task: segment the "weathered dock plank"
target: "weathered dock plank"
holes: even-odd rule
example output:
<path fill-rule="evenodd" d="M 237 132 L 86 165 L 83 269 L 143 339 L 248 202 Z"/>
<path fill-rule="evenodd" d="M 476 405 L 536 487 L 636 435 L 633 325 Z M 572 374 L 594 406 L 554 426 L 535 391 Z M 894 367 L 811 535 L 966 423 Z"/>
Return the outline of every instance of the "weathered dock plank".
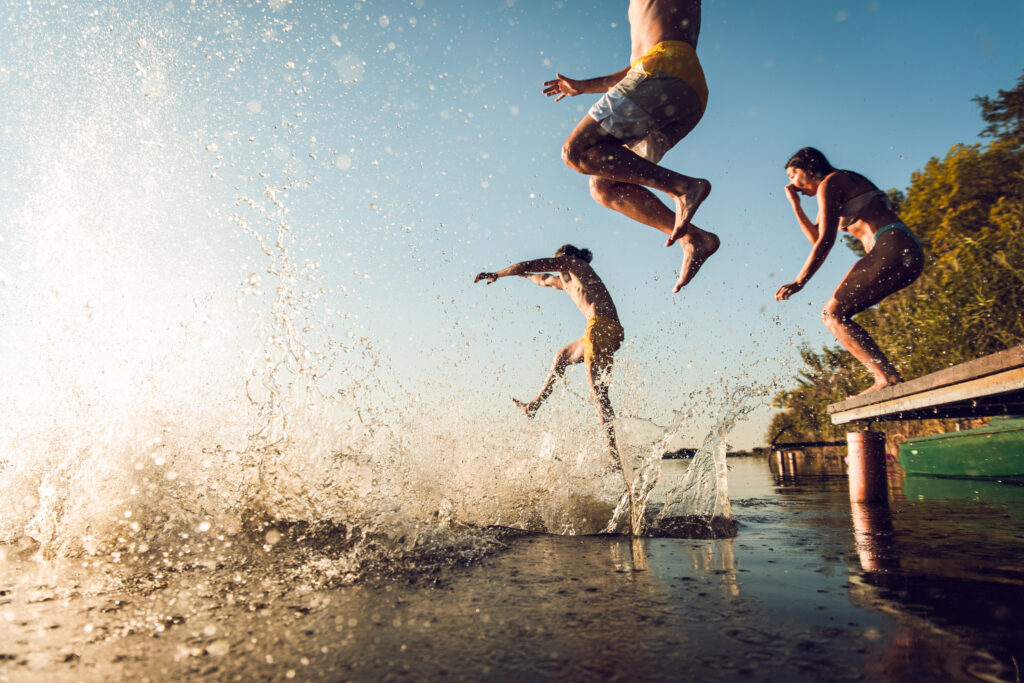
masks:
<path fill-rule="evenodd" d="M 887 388 L 830 405 L 828 409 L 833 424 L 843 424 L 863 420 L 943 418 L 1024 413 L 1024 344 L 1000 352 L 945 369 Z"/>

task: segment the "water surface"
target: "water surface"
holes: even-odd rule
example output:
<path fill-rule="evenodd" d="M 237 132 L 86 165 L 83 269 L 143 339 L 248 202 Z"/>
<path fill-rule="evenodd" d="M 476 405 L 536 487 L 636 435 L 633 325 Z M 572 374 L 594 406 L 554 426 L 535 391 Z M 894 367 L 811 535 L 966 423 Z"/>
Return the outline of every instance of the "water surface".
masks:
<path fill-rule="evenodd" d="M 820 680 L 1017 680 L 1021 657 L 1024 574 L 1017 561 L 1024 538 L 1024 497 L 1021 489 L 995 484 L 922 480 L 894 481 L 890 505 L 851 509 L 840 462 L 812 466 L 809 474 L 762 459 L 730 459 L 730 494 L 740 529 L 737 538 L 714 540 L 650 539 L 643 542 L 650 571 L 634 572 L 628 543 L 623 537 L 531 535 L 493 539 L 493 548 L 463 557 L 404 559 L 405 569 L 351 585 L 323 580 L 316 570 L 328 567 L 309 541 L 247 548 L 162 573 L 140 573 L 107 557 L 40 562 L 20 555 L 16 546 L 5 546 L 0 578 L 0 680 L 200 679 L 219 680 L 567 679 Z M 682 474 L 686 462 L 668 461 L 661 490 Z"/>

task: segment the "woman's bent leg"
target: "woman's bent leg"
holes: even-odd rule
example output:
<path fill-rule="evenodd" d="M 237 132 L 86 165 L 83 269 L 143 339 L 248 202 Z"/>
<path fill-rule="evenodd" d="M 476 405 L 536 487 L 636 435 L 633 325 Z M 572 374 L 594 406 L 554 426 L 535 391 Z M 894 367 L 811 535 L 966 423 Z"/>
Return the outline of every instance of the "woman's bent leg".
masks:
<path fill-rule="evenodd" d="M 890 230 L 881 236 L 872 251 L 854 265 L 832 295 L 822 311 L 823 322 L 844 348 L 866 367 L 876 379 L 870 391 L 901 382 L 902 377 L 865 329 L 853 321 L 852 317 L 912 283 L 920 274 L 923 267 L 923 256 L 920 249 L 909 235 L 895 230 Z"/>

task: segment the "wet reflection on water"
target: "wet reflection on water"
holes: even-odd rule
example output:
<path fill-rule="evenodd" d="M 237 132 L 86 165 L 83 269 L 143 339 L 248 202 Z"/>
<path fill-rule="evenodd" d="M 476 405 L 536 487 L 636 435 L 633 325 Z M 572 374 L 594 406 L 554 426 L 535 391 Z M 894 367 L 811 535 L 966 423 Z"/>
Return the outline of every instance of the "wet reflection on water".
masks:
<path fill-rule="evenodd" d="M 845 449 L 833 448 L 821 448 L 813 451 L 791 450 L 782 450 L 773 452 L 768 459 L 769 466 L 777 482 L 781 485 L 792 483 L 805 482 L 816 477 L 846 477 Z"/>
<path fill-rule="evenodd" d="M 565 537 L 532 535 L 505 538 L 508 548 L 467 567 L 447 566 L 351 586 L 327 586 L 287 570 L 290 556 L 273 554 L 231 566 L 203 562 L 145 583 L 131 583 L 125 566 L 40 563 L 21 558 L 8 546 L 0 566 L 0 678 L 78 680 L 149 678 L 351 680 L 500 678 L 766 680 L 1018 680 L 1024 577 L 1019 561 L 1024 525 L 1021 488 L 908 480 L 892 492 L 889 505 L 851 506 L 845 480 L 833 463 L 814 463 L 806 476 L 799 463 L 783 472 L 767 459 L 730 460 L 733 510 L 741 525 L 737 538 L 716 540 L 640 539 L 649 571 L 637 572 L 628 537 Z M 668 462 L 665 476 L 679 476 L 686 463 Z"/>
<path fill-rule="evenodd" d="M 854 546 L 858 561 L 849 571 L 850 603 L 891 617 L 895 626 L 880 657 L 865 671 L 888 680 L 962 679 L 1019 681 L 1024 645 L 1024 627 L 1019 623 L 1024 607 L 1024 569 L 1018 560 L 1024 539 L 1024 487 L 1006 483 L 905 476 L 890 472 L 890 501 L 880 504 L 849 503 Z M 842 458 L 802 453 L 774 454 L 768 463 L 784 497 L 813 488 L 834 491 L 834 506 L 841 506 L 846 487 Z"/>
<path fill-rule="evenodd" d="M 879 504 L 851 502 L 851 516 L 853 525 L 855 542 L 861 568 L 868 572 L 873 572 L 898 569 L 900 565 L 896 551 L 891 511 L 888 502 Z"/>

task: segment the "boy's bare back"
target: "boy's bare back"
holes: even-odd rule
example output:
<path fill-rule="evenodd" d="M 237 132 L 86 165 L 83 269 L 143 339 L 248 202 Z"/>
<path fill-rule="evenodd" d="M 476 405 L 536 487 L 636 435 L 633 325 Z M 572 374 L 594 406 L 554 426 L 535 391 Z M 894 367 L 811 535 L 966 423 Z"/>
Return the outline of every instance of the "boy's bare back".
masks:
<path fill-rule="evenodd" d="M 564 261 L 566 270 L 560 270 L 560 278 L 563 290 L 568 294 L 582 314 L 589 319 L 595 315 L 618 320 L 617 312 L 611 296 L 603 282 L 590 265 L 581 259 L 566 256 L 559 259 Z"/>
<path fill-rule="evenodd" d="M 665 41 L 682 41 L 688 43 L 696 49 L 701 23 L 701 0 L 631 0 L 628 12 L 631 37 L 631 63 L 642 57 L 652 46 Z"/>

